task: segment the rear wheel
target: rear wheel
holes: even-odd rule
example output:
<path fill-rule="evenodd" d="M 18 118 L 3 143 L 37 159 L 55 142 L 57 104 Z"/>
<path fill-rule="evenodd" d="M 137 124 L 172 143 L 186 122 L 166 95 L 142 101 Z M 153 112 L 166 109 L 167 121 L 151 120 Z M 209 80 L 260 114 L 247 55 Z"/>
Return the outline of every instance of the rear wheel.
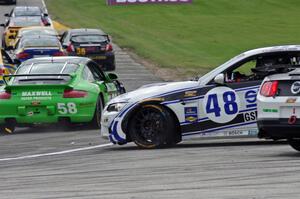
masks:
<path fill-rule="evenodd" d="M 173 138 L 175 134 L 176 128 L 175 120 L 167 109 L 161 106 L 157 105 L 143 105 L 134 115 L 131 119 L 129 125 L 129 133 L 131 137 L 132 141 L 140 147 L 149 149 L 169 146 L 175 143 Z"/>
<path fill-rule="evenodd" d="M 103 108 L 103 103 L 101 97 L 99 96 L 97 100 L 96 106 L 94 114 L 93 119 L 91 122 L 91 126 L 94 128 L 99 128 L 100 130 L 101 126 L 101 116 Z"/>
<path fill-rule="evenodd" d="M 288 142 L 292 148 L 293 148 L 298 151 L 300 151 L 300 139 L 289 139 Z"/>

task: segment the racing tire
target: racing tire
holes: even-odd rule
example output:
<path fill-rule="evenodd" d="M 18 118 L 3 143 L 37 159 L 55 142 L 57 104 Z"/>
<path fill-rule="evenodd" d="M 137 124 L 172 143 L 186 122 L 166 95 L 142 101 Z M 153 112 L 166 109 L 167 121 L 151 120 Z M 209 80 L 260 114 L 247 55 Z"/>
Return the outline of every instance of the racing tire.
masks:
<path fill-rule="evenodd" d="M 134 114 L 129 123 L 129 133 L 132 140 L 137 146 L 143 149 L 151 149 L 156 148 L 169 147 L 177 142 L 174 141 L 174 135 L 176 131 L 176 125 L 175 120 L 168 110 L 164 107 L 159 105 L 152 105 L 144 105 Z"/>
<path fill-rule="evenodd" d="M 300 139 L 289 139 L 288 142 L 290 146 L 294 149 L 298 151 L 300 151 Z"/>
<path fill-rule="evenodd" d="M 97 100 L 96 106 L 93 118 L 91 122 L 91 127 L 96 129 L 100 129 L 101 127 L 101 116 L 103 109 L 103 103 L 101 97 L 99 96 Z"/>

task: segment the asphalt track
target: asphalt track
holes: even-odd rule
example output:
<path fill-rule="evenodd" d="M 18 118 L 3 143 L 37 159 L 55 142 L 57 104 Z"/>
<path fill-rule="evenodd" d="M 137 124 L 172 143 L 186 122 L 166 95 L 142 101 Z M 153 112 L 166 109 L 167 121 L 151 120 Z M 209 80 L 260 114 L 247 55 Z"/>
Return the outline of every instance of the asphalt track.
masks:
<path fill-rule="evenodd" d="M 56 127 L 45 126 L 32 129 L 19 129 L 13 135 L 0 135 L 0 198 L 22 199 L 49 198 L 108 198 L 112 199 L 167 198 L 214 198 L 231 199 L 300 198 L 300 154 L 293 150 L 283 142 L 260 141 L 254 138 L 229 140 L 224 139 L 195 141 L 186 141 L 170 149 L 148 150 L 139 150 L 132 144 L 121 146 L 111 146 L 107 141 L 100 138 L 99 131 L 79 128 L 72 131 L 66 132 Z M 117 48 L 118 63 L 117 72 L 129 90 L 136 88 L 144 84 L 160 81 L 142 66 L 136 63 L 124 52 Z M 19 5 L 41 5 L 40 0 L 19 0 Z M 0 15 L 9 11 L 12 6 L 0 6 Z M 2 16 L 0 20 L 5 20 Z"/>

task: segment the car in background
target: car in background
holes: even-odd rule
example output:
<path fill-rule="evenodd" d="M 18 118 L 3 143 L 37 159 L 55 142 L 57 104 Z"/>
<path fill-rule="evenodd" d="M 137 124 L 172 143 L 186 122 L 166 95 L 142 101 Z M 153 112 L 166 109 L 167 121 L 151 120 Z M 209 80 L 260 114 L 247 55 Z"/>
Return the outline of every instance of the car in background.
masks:
<path fill-rule="evenodd" d="M 192 138 L 221 137 L 250 137 L 257 136 L 258 131 L 257 124 L 257 106 L 256 97 L 260 86 L 263 80 L 272 71 L 276 71 L 277 64 L 293 64 L 295 58 L 297 61 L 300 57 L 300 46 L 296 45 L 280 46 L 261 48 L 248 51 L 241 54 L 235 57 L 198 79 L 191 81 L 152 84 L 144 86 L 136 90 L 117 97 L 110 101 L 105 108 L 102 117 L 101 135 L 105 138 L 109 138 L 112 143 L 119 144 L 125 144 L 132 141 L 142 148 L 152 148 L 169 146 L 177 143 L 184 139 Z"/>
<path fill-rule="evenodd" d="M 300 52 L 297 57 L 294 58 L 295 64 L 278 65 L 276 69 L 281 74 L 271 74 L 264 79 L 257 97 L 258 109 L 258 119 L 257 119 L 259 131 L 258 136 L 261 138 L 278 140 L 279 139 L 287 139 L 289 144 L 298 151 L 300 151 Z"/>
<path fill-rule="evenodd" d="M 5 75 L 14 74 L 16 67 L 14 62 L 9 55 L 5 50 L 1 48 L 0 51 L 0 85 L 3 85 L 4 83 L 4 79 L 3 79 Z"/>
<path fill-rule="evenodd" d="M 11 4 L 16 4 L 17 2 L 17 0 L 0 0 L 0 3 Z"/>
<path fill-rule="evenodd" d="M 104 70 L 115 70 L 115 56 L 111 42 L 109 36 L 100 30 L 96 29 L 70 29 L 63 33 L 61 40 L 62 45 L 68 55 L 72 56 L 76 55 L 77 56 L 89 57 L 96 62 L 101 65 Z"/>
<path fill-rule="evenodd" d="M 41 124 L 61 123 L 68 126 L 77 123 L 87 123 L 96 128 L 100 128 L 101 113 L 105 104 L 114 97 L 125 91 L 124 88 L 118 80 L 116 75 L 112 73 L 107 74 L 103 72 L 98 64 L 88 58 L 78 57 L 50 57 L 44 58 L 31 59 L 21 64 L 18 68 L 15 74 L 10 76 L 11 78 L 4 86 L 0 87 L 0 104 L 1 108 L 0 117 L 0 126 L 2 131 L 13 132 L 16 126 L 31 126 L 35 124 Z"/>
<path fill-rule="evenodd" d="M 44 10 L 37 6 L 17 6 L 13 8 L 10 13 L 8 13 L 4 14 L 4 16 L 9 18 L 16 17 L 26 17 L 24 16 L 31 17 L 40 17 L 43 22 L 46 25 L 44 26 L 49 26 L 51 25 L 50 22 L 48 15 Z"/>
<path fill-rule="evenodd" d="M 17 42 L 18 44 L 19 39 L 23 37 L 28 37 L 36 35 L 38 35 L 53 36 L 58 38 L 59 40 L 60 36 L 54 28 L 50 27 L 33 26 L 31 27 L 21 28 L 18 32 L 18 33 L 15 38 L 14 45 L 12 45 L 13 50 L 14 49 Z"/>
<path fill-rule="evenodd" d="M 60 42 L 57 37 L 51 36 L 40 35 L 37 35 L 33 36 L 28 36 L 20 38 L 20 39 L 16 44 L 15 49 L 12 56 L 13 56 L 15 60 L 19 62 L 23 62 L 29 59 L 34 58 L 40 57 L 59 56 L 64 56 L 65 54 L 60 43 Z"/>
<path fill-rule="evenodd" d="M 14 41 L 19 30 L 20 29 L 24 27 L 35 26 L 45 26 L 40 17 L 16 17 L 12 18 L 4 24 L 0 24 L 0 26 L 4 27 L 4 30 L 2 36 L 2 47 L 7 50 L 7 49 L 12 48 L 10 47 L 14 45 Z"/>

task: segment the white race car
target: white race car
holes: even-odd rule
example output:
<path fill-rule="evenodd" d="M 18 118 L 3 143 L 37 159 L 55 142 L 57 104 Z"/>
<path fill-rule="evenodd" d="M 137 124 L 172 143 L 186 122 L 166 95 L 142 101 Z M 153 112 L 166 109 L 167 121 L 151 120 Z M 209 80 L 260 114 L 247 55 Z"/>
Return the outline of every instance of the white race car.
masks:
<path fill-rule="evenodd" d="M 297 59 L 298 65 L 279 65 L 276 70 L 281 72 L 285 72 L 287 73 L 276 74 L 268 76 L 265 78 L 261 86 L 260 91 L 257 97 L 258 111 L 258 119 L 257 119 L 259 131 L 258 137 L 262 138 L 279 139 L 287 139 L 290 145 L 296 150 L 300 151 L 300 64 L 300 58 Z"/>
<path fill-rule="evenodd" d="M 177 143 L 186 138 L 203 137 L 216 137 L 223 136 L 227 137 L 238 136 L 257 136 L 258 131 L 256 122 L 257 112 L 256 96 L 261 83 L 265 76 L 270 74 L 263 69 L 267 67 L 271 71 L 273 65 L 284 64 L 292 64 L 293 59 L 297 59 L 300 52 L 300 46 L 294 45 L 288 46 L 281 46 L 261 48 L 242 53 L 198 79 L 194 81 L 190 81 L 167 83 L 161 83 L 144 86 L 136 90 L 117 97 L 110 101 L 103 111 L 101 133 L 104 138 L 109 138 L 112 143 L 119 144 L 123 144 L 133 141 L 140 147 L 145 148 L 152 148 L 172 145 Z"/>

